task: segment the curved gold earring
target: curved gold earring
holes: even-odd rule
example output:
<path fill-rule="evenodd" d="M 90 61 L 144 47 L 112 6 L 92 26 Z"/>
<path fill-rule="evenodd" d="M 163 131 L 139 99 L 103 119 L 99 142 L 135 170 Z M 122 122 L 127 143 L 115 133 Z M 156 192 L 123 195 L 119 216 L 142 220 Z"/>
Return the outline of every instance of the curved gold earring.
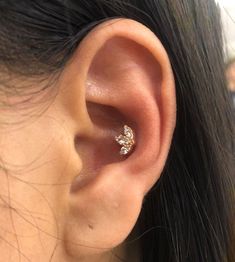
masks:
<path fill-rule="evenodd" d="M 120 155 L 126 155 L 131 153 L 135 144 L 134 132 L 133 131 L 129 126 L 125 125 L 124 124 L 124 129 L 123 134 L 120 135 L 115 137 L 116 142 L 123 147 L 121 148 L 120 152 Z"/>

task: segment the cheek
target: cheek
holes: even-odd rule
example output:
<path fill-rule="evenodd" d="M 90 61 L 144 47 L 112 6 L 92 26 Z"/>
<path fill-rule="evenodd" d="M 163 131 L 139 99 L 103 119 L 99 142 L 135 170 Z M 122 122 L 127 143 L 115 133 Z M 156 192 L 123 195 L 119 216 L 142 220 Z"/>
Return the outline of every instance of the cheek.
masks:
<path fill-rule="evenodd" d="M 1 138 L 1 157 L 6 164 L 6 169 L 10 171 L 14 174 L 21 175 L 26 182 L 42 184 L 50 181 L 55 182 L 58 177 L 56 174 L 67 161 L 69 156 L 68 152 L 69 142 L 64 133 L 63 127 L 59 126 L 58 122 L 52 120 L 48 121 L 49 120 L 45 117 L 39 120 L 35 123 L 9 131 L 2 131 L 0 136 Z M 68 156 L 65 158 L 65 153 Z"/>
<path fill-rule="evenodd" d="M 234 83 L 235 81 L 235 66 L 231 68 L 227 71 L 226 75 L 229 81 Z"/>
<path fill-rule="evenodd" d="M 231 77 L 233 80 L 234 82 L 235 80 L 235 66 L 234 66 L 231 71 L 230 74 L 231 72 Z"/>
<path fill-rule="evenodd" d="M 34 231 L 38 231 L 32 226 L 36 223 L 38 227 L 47 232 L 49 235 L 56 236 L 56 225 L 55 220 L 61 224 L 59 220 L 64 208 L 68 202 L 67 198 L 72 178 L 80 171 L 81 165 L 79 158 L 73 159 L 71 151 L 74 147 L 72 138 L 69 137 L 65 126 L 55 118 L 44 116 L 36 121 L 29 123 L 23 127 L 12 129 L 10 131 L 2 130 L 0 136 L 1 159 L 4 161 L 4 167 L 7 171 L 7 175 L 2 171 L 0 176 L 1 194 L 7 197 L 10 191 L 12 200 L 11 204 L 15 210 L 23 210 L 23 217 L 19 218 L 16 213 L 14 219 L 17 229 L 23 231 L 18 233 L 24 235 L 26 231 L 28 234 L 38 236 Z M 41 213 L 37 216 L 35 215 Z"/>
<path fill-rule="evenodd" d="M 74 256 L 85 256 L 97 254 L 101 254 L 106 251 L 108 251 L 122 243 L 127 237 L 133 228 L 136 222 L 140 212 L 142 202 L 142 198 L 137 193 L 136 187 L 128 185 L 125 180 L 125 174 L 116 174 L 120 178 L 116 179 L 110 174 L 110 177 L 106 179 L 101 177 L 101 178 L 72 196 L 71 197 L 69 216 L 67 220 L 67 224 L 65 234 L 67 248 L 67 252 Z M 118 184 L 114 183 L 118 180 Z M 104 174 L 108 176 L 109 174 Z"/>

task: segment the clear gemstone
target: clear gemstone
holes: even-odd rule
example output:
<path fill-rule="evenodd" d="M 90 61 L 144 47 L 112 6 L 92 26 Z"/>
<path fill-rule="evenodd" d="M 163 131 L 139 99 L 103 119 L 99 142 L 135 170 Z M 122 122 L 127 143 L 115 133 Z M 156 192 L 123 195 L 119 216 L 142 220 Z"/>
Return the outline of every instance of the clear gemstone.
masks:
<path fill-rule="evenodd" d="M 128 154 L 129 150 L 125 147 L 122 147 L 120 153 L 121 155 L 125 155 Z"/>
<path fill-rule="evenodd" d="M 128 126 L 124 126 L 124 132 L 125 136 L 127 136 L 129 138 L 133 138 L 133 132 L 132 131 Z"/>
<path fill-rule="evenodd" d="M 134 139 L 134 135 L 132 129 L 125 125 L 124 128 L 124 135 L 122 134 L 118 136 L 115 137 L 116 142 L 122 146 L 121 151 L 120 149 L 120 154 L 123 155 L 127 155 L 131 150 L 134 144 L 135 144 Z"/>
<path fill-rule="evenodd" d="M 120 136 L 116 138 L 116 141 L 121 145 L 128 145 L 130 142 L 129 138 L 125 136 L 121 135 Z"/>

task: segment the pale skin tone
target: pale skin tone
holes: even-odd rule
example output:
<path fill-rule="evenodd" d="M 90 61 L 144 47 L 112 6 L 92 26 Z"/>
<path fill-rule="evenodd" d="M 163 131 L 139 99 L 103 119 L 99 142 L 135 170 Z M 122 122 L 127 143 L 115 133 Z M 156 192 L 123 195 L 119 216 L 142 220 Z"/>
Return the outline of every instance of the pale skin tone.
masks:
<path fill-rule="evenodd" d="M 230 65 L 226 72 L 226 74 L 228 85 L 229 90 L 235 92 L 235 62 L 231 65 Z"/>
<path fill-rule="evenodd" d="M 6 170 L 2 169 L 0 179 L 1 190 L 0 233 L 1 238 L 0 249 L 2 261 L 53 261 L 62 262 L 66 261 L 97 262 L 120 261 L 114 254 L 128 261 L 139 262 L 138 242 L 131 246 L 125 245 L 125 240 L 132 230 L 138 218 L 144 197 L 158 180 L 165 165 L 171 143 L 176 121 L 176 100 L 174 79 L 168 56 L 165 49 L 158 39 L 149 29 L 137 22 L 125 19 L 116 19 L 102 24 L 90 32 L 81 43 L 64 69 L 58 80 L 50 88 L 58 91 L 49 104 L 42 93 L 37 97 L 46 103 L 36 102 L 29 114 L 24 114 L 32 105 L 22 109 L 1 109 L 0 123 L 6 120 L 19 123 L 0 127 L 0 136 L 1 159 Z M 130 156 L 124 157 L 119 156 L 120 147 L 113 138 L 120 133 L 125 123 L 132 127 L 136 135 L 136 147 Z M 27 80 L 37 89 L 41 82 Z M 22 98 L 9 98 L 8 102 L 12 103 Z"/>

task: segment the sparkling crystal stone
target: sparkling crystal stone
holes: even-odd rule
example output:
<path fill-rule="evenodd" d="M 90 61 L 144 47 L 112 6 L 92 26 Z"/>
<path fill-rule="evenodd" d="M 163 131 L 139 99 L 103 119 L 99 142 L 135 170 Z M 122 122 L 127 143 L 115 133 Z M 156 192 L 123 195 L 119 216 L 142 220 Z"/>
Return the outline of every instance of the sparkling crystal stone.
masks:
<path fill-rule="evenodd" d="M 130 139 L 128 137 L 121 135 L 120 136 L 116 138 L 116 141 L 121 145 L 128 145 L 130 143 Z"/>
<path fill-rule="evenodd" d="M 118 141 L 116 142 L 122 146 L 120 153 L 122 155 L 127 155 L 131 150 L 134 145 L 135 145 L 134 136 L 133 132 L 131 128 L 125 125 L 124 128 L 124 135 L 122 134 L 118 136 L 115 137 L 115 140 Z"/>
<path fill-rule="evenodd" d="M 120 153 L 121 155 L 125 155 L 129 153 L 129 151 L 126 147 L 122 147 Z"/>
<path fill-rule="evenodd" d="M 133 137 L 133 133 L 131 129 L 127 126 L 124 126 L 124 133 L 126 137 L 127 135 L 127 137 L 132 139 Z"/>

